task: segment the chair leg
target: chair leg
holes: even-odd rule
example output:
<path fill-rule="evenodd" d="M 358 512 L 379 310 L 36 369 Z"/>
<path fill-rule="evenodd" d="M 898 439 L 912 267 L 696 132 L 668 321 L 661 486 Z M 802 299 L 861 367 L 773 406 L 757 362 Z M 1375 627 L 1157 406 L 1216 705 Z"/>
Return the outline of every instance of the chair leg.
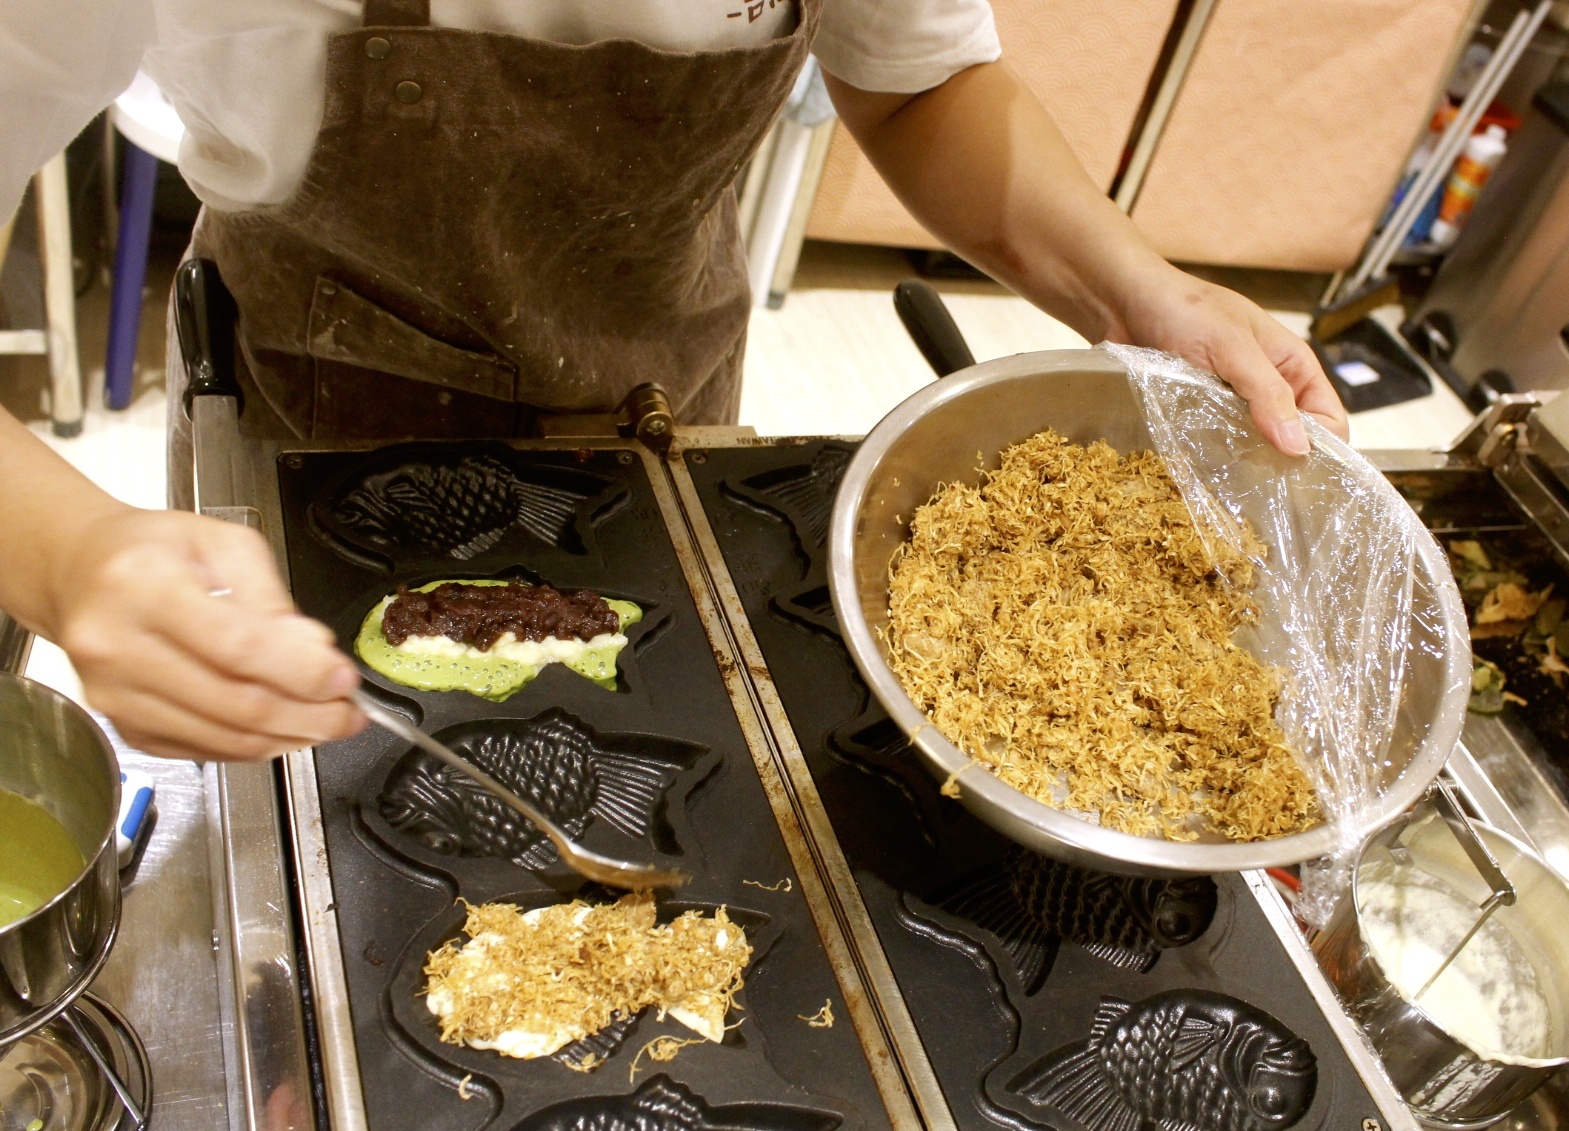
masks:
<path fill-rule="evenodd" d="M 75 298 L 69 196 L 65 157 L 62 152 L 45 165 L 35 178 L 44 271 L 45 297 L 51 379 L 51 412 L 54 434 L 63 437 L 79 435 L 83 425 L 83 397 L 75 318 Z"/>
<path fill-rule="evenodd" d="M 131 400 L 142 311 L 142 303 L 159 160 L 130 142 L 126 144 L 121 206 L 111 291 L 111 302 L 105 378 L 106 399 L 109 409 L 119 410 L 128 407 Z"/>

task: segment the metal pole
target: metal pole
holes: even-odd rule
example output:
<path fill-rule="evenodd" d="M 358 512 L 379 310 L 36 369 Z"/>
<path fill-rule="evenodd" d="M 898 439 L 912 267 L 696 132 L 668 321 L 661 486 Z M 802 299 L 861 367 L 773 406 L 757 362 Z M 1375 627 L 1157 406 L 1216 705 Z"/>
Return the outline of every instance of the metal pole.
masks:
<path fill-rule="evenodd" d="M 1185 79 L 1217 0 L 1197 0 L 1184 26 L 1147 117 L 1141 128 L 1127 167 L 1117 187 L 1115 202 L 1125 213 L 1132 212 L 1156 148 Z"/>
<path fill-rule="evenodd" d="M 1552 0 L 1541 0 L 1534 10 L 1517 14 L 1477 83 L 1444 134 L 1425 168 L 1412 184 L 1384 229 L 1366 251 L 1360 264 L 1339 292 L 1342 297 L 1356 292 L 1370 279 L 1381 277 L 1432 194 L 1447 175 L 1482 114 L 1490 104 L 1527 45 L 1551 9 Z"/>
<path fill-rule="evenodd" d="M 51 380 L 51 412 L 54 434 L 63 437 L 76 436 L 82 429 L 83 397 L 75 318 L 75 295 L 68 184 L 64 152 L 49 161 L 35 177 L 45 283 L 45 295 Z"/>

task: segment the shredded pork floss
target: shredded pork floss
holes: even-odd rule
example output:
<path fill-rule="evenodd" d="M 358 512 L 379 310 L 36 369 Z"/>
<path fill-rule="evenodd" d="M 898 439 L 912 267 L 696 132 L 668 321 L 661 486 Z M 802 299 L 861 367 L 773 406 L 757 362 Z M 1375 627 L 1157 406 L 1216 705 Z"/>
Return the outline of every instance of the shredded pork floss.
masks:
<path fill-rule="evenodd" d="M 1240 549 L 1211 538 L 1220 558 L 1212 557 L 1163 461 L 1149 452 L 1123 457 L 1103 441 L 1081 448 L 1049 430 L 1004 451 L 1000 466 L 977 487 L 949 484 L 913 515 L 911 538 L 891 564 L 889 663 L 912 698 L 945 736 L 1011 786 L 1047 804 L 1097 815 L 1101 824 L 1135 834 L 1191 841 L 1208 831 L 1241 841 L 1291 834 L 1317 822 L 1319 815 L 1312 786 L 1274 719 L 1281 676 L 1232 640 L 1238 628 L 1257 620 L 1249 594 L 1255 582 L 1250 556 L 1261 550 L 1250 528 Z"/>

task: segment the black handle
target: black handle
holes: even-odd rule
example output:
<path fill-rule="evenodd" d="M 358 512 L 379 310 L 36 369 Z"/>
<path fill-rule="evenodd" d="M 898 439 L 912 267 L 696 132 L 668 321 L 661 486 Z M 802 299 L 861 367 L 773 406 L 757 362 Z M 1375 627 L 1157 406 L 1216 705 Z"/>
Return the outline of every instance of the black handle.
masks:
<path fill-rule="evenodd" d="M 936 291 L 921 280 L 908 280 L 897 285 L 894 294 L 895 309 L 915 344 L 939 377 L 975 365 L 975 359 L 950 312 Z"/>
<path fill-rule="evenodd" d="M 193 397 L 204 395 L 232 396 L 244 403 L 235 374 L 235 329 L 237 312 L 234 300 L 222 281 L 216 263 L 203 259 L 189 259 L 180 264 L 175 275 L 174 294 L 176 329 L 187 378 L 183 404 L 189 416 Z"/>

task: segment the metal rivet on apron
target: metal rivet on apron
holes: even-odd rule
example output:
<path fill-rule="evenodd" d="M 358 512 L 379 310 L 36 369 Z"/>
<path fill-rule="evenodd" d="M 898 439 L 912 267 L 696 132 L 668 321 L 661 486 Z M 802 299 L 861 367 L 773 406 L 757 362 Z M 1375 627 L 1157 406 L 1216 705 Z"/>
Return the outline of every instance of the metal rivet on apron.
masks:
<path fill-rule="evenodd" d="M 420 100 L 422 96 L 422 89 L 418 83 L 406 80 L 397 85 L 395 89 L 395 95 L 399 101 L 408 104 L 412 104 Z"/>
<path fill-rule="evenodd" d="M 438 392 L 437 399 L 439 404 L 443 406 L 449 406 L 452 400 L 452 394 L 448 391 L 443 390 Z"/>
<path fill-rule="evenodd" d="M 337 289 L 336 285 L 330 282 L 323 282 L 320 287 L 321 294 L 330 296 L 336 294 Z"/>
<path fill-rule="evenodd" d="M 391 44 L 387 39 L 380 37 L 372 37 L 365 42 L 365 53 L 371 60 L 383 60 L 389 57 L 391 50 Z"/>

